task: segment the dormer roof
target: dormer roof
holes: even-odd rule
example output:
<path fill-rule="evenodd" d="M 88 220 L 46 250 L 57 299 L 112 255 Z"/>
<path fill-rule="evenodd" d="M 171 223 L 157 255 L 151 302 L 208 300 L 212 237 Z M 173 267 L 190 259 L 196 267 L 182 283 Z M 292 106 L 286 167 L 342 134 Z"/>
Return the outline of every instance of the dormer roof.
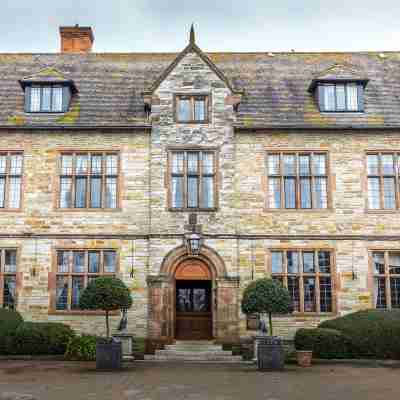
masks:
<path fill-rule="evenodd" d="M 73 80 L 67 78 L 59 71 L 53 67 L 47 67 L 42 69 L 31 75 L 25 77 L 19 80 L 20 85 L 24 90 L 27 85 L 38 84 L 59 84 L 66 85 L 70 86 L 73 91 L 76 92 L 78 91 L 75 85 Z"/>
<path fill-rule="evenodd" d="M 368 78 L 363 71 L 359 68 L 353 65 L 346 63 L 336 63 L 331 66 L 323 70 L 316 73 L 313 78 L 308 89 L 309 92 L 313 92 L 315 88 L 319 83 L 336 82 L 359 82 L 364 84 L 364 87 L 368 82 Z"/>

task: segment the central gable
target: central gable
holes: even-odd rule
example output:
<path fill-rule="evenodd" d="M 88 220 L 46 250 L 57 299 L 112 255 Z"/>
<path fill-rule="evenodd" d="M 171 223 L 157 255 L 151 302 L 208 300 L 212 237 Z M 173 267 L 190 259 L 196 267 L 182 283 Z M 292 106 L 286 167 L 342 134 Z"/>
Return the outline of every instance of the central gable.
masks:
<path fill-rule="evenodd" d="M 154 83 L 150 89 L 144 92 L 145 95 L 150 95 L 150 96 L 160 88 L 166 80 L 171 80 L 171 75 L 176 74 L 176 75 L 184 73 L 181 78 L 183 87 L 188 86 L 196 88 L 197 85 L 193 82 L 189 80 L 185 81 L 186 76 L 190 79 L 201 79 L 201 74 L 200 73 L 208 70 L 213 72 L 221 83 L 221 87 L 228 88 L 232 94 L 239 93 L 233 86 L 225 75 L 195 43 L 195 35 L 193 25 L 190 32 L 190 38 L 189 43 L 186 47 L 163 72 Z M 180 67 L 178 72 L 176 71 L 178 67 Z"/>

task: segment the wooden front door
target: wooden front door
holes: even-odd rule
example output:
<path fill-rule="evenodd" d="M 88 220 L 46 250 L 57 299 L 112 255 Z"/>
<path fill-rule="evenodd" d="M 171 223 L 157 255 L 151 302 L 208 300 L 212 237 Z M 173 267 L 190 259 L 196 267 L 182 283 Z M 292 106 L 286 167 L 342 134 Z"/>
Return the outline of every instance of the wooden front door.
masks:
<path fill-rule="evenodd" d="M 177 340 L 208 340 L 212 338 L 212 293 L 210 280 L 176 280 L 176 324 L 175 335 Z"/>

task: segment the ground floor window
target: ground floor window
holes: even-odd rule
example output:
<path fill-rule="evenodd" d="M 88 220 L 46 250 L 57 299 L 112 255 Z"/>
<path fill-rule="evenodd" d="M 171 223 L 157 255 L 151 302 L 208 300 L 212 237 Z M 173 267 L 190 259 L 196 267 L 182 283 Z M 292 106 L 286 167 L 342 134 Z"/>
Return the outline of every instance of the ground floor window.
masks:
<path fill-rule="evenodd" d="M 374 286 L 373 299 L 375 307 L 379 309 L 383 309 L 400 308 L 400 252 L 384 251 L 377 251 L 372 253 L 372 259 L 374 278 Z"/>
<path fill-rule="evenodd" d="M 90 281 L 100 276 L 114 276 L 117 269 L 117 253 L 113 250 L 57 250 L 56 291 L 55 306 L 56 310 L 66 311 L 71 310 L 79 310 L 79 299 L 82 292 Z"/>
<path fill-rule="evenodd" d="M 333 265 L 332 252 L 325 250 L 295 250 L 276 250 L 271 251 L 271 270 L 272 278 L 279 281 L 289 290 L 292 300 L 292 307 L 294 312 L 333 312 L 333 291 L 332 268 Z"/>
<path fill-rule="evenodd" d="M 0 294 L 1 292 L 0 301 L 0 306 L 7 308 L 14 309 L 16 306 L 16 293 L 17 271 L 17 251 L 14 249 L 0 249 Z"/>

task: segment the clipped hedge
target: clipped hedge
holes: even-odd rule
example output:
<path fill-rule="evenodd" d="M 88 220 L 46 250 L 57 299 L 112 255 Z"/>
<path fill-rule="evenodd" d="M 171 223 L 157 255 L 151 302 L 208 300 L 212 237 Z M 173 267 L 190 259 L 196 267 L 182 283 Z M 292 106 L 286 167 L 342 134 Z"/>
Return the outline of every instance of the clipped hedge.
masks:
<path fill-rule="evenodd" d="M 66 350 L 65 354 L 65 358 L 69 360 L 80 361 L 95 361 L 96 357 L 96 344 L 99 338 L 93 335 L 83 334 L 74 337 L 69 340 Z"/>
<path fill-rule="evenodd" d="M 353 358 L 353 354 L 352 350 L 351 341 L 347 336 L 337 330 L 321 328 L 315 329 L 301 329 L 297 330 L 294 341 L 296 350 L 313 350 L 313 356 L 317 358 L 328 359 L 340 359 Z"/>
<path fill-rule="evenodd" d="M 24 322 L 18 326 L 13 339 L 13 344 L 12 353 L 24 355 L 63 354 L 65 353 L 68 342 L 75 336 L 74 331 L 67 325 L 60 323 L 44 323 Z"/>
<path fill-rule="evenodd" d="M 16 331 L 19 325 L 23 323 L 23 319 L 20 314 L 16 311 L 7 309 L 0 309 L 0 354 L 8 354 L 11 350 L 13 346 L 13 339 Z"/>
<path fill-rule="evenodd" d="M 393 310 L 389 311 L 379 310 L 368 310 L 361 311 L 331 320 L 325 321 L 318 326 L 322 328 L 334 329 L 339 331 L 350 339 L 352 352 L 355 358 L 396 359 L 400 359 L 400 310 Z"/>

